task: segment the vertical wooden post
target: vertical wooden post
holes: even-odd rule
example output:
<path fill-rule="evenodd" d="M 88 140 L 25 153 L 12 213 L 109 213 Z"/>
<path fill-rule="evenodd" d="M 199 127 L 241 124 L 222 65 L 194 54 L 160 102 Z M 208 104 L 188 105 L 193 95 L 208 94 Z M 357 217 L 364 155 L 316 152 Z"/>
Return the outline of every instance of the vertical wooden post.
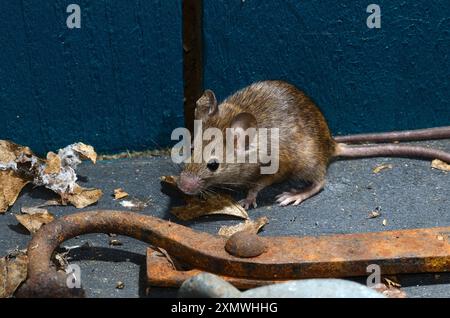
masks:
<path fill-rule="evenodd" d="M 202 0 L 183 0 L 182 4 L 183 18 L 183 50 L 184 64 L 183 68 L 184 86 L 184 103 L 185 125 L 192 133 L 193 129 L 195 103 L 202 93 L 203 89 L 203 64 L 202 57 L 203 53 L 202 38 Z"/>

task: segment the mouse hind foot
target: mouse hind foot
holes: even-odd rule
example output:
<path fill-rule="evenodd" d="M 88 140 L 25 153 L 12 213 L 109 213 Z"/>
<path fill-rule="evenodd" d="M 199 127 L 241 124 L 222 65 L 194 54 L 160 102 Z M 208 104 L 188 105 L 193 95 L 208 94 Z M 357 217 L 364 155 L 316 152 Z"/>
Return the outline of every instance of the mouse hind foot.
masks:
<path fill-rule="evenodd" d="M 325 180 L 318 182 L 316 182 L 305 188 L 299 190 L 293 189 L 288 192 L 284 192 L 277 196 L 276 197 L 277 201 L 280 206 L 286 206 L 290 204 L 294 205 L 298 205 L 302 202 L 318 193 L 323 189 L 325 184 Z"/>

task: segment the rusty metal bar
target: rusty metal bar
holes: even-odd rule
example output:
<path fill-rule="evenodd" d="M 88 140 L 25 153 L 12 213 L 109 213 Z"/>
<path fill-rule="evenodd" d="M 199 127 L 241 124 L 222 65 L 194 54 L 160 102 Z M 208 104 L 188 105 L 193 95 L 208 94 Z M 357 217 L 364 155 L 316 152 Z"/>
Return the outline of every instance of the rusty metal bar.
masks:
<path fill-rule="evenodd" d="M 317 259 L 321 253 L 323 259 L 328 253 L 330 268 L 330 273 L 323 271 L 304 273 L 291 278 L 320 278 L 361 276 L 369 274 L 365 271 L 367 264 L 377 264 L 381 266 L 382 274 L 389 274 L 423 272 L 443 272 L 450 271 L 449 257 L 444 255 L 449 252 L 448 248 L 450 233 L 447 228 L 407 230 L 376 233 L 368 233 L 358 234 L 359 238 L 356 242 L 352 240 L 353 235 L 349 234 L 332 236 L 306 237 L 302 239 L 318 242 L 321 250 L 313 249 Z M 159 252 L 150 247 L 147 251 L 147 280 L 150 286 L 167 287 L 180 287 L 185 280 L 198 274 L 203 271 L 196 269 L 182 270 L 173 266 L 165 256 L 161 256 Z M 241 278 L 221 274 L 221 278 L 240 289 L 247 289 L 281 282 L 290 279 L 269 280 Z M 368 242 L 377 246 L 372 253 L 365 254 L 360 249 L 366 246 Z M 352 262 L 356 266 L 357 258 L 361 258 L 360 262 L 365 265 L 359 268 L 353 267 L 356 271 L 350 271 Z M 407 249 L 400 250 L 399 245 L 406 241 L 411 253 L 406 257 Z M 422 252 L 430 247 L 434 250 L 428 257 Z M 331 247 L 333 251 L 325 252 L 321 249 Z M 339 244 L 329 244 L 337 237 Z M 440 252 L 439 242 L 445 240 Z M 341 249 L 348 239 L 348 246 Z M 389 245 L 389 239 L 392 239 L 394 244 Z M 304 258 L 298 262 L 307 262 Z M 376 243 L 381 237 L 380 244 Z M 426 243 L 428 238 L 430 244 Z M 361 245 L 361 241 L 366 241 Z M 360 248 L 356 249 L 359 244 Z M 313 248 L 312 244 L 308 244 Z"/>
<path fill-rule="evenodd" d="M 160 252 L 150 246 L 147 250 L 146 262 L 147 266 L 147 281 L 150 286 L 159 287 L 167 287 L 178 288 L 186 280 L 203 272 L 202 270 L 195 269 L 183 270 L 176 267 L 168 260 L 166 256 L 161 254 Z M 223 279 L 233 285 L 237 288 L 243 290 L 288 281 L 286 280 L 261 280 L 240 278 L 224 275 L 218 275 Z"/>
<path fill-rule="evenodd" d="M 28 270 L 29 278 L 23 289 L 30 295 L 38 296 L 47 282 L 51 281 L 55 288 L 59 288 L 57 274 L 51 263 L 51 255 L 57 246 L 66 240 L 79 235 L 90 233 L 114 233 L 132 237 L 164 249 L 172 256 L 193 268 L 199 269 L 214 273 L 250 279 L 271 280 L 322 277 L 340 277 L 365 275 L 368 264 L 379 264 L 382 274 L 430 272 L 444 272 L 450 270 L 450 227 L 390 231 L 386 232 L 331 235 L 312 237 L 261 237 L 267 248 L 264 253 L 254 258 L 241 258 L 230 255 L 225 251 L 226 238 L 195 231 L 183 226 L 153 217 L 129 212 L 111 211 L 105 210 L 79 213 L 65 216 L 42 227 L 30 242 L 28 250 L 29 262 Z"/>

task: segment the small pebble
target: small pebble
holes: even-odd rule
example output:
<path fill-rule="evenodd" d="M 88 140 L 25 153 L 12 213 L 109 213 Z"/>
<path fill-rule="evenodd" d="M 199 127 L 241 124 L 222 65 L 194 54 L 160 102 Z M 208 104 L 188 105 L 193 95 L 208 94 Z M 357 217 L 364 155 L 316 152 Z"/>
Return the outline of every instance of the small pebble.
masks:
<path fill-rule="evenodd" d="M 118 281 L 116 285 L 116 289 L 122 289 L 126 286 L 125 285 L 122 281 Z"/>

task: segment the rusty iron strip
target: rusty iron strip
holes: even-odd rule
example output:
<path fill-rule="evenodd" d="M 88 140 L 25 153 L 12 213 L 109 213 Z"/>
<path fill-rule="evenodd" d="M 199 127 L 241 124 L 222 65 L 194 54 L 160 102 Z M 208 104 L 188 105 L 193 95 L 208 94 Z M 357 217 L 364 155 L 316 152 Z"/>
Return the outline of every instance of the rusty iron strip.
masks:
<path fill-rule="evenodd" d="M 146 255 L 147 275 L 147 282 L 149 286 L 158 287 L 162 287 L 179 288 L 184 281 L 203 272 L 202 270 L 196 269 L 181 269 L 182 266 L 174 266 L 164 254 L 152 247 L 148 247 Z M 224 275 L 219 275 L 219 277 L 230 283 L 238 289 L 244 290 L 267 285 L 284 282 L 289 280 L 263 280 L 240 278 Z"/>
<path fill-rule="evenodd" d="M 35 234 L 28 247 L 29 264 L 28 269 L 28 279 L 19 291 L 18 296 L 48 296 L 73 295 L 74 290 L 66 287 L 66 283 L 51 264 L 52 252 L 65 240 L 87 233 L 113 233 L 129 236 L 164 249 L 172 256 L 193 268 L 224 275 L 249 279 L 272 280 L 323 277 L 365 276 L 368 264 L 379 264 L 383 274 L 430 272 L 444 272 L 450 270 L 450 227 L 392 231 L 385 232 L 332 235 L 313 237 L 261 237 L 267 247 L 265 253 L 253 258 L 241 258 L 228 254 L 225 250 L 226 238 L 196 231 L 180 225 L 154 217 L 127 212 L 103 210 L 72 214 L 54 221 L 44 226 Z"/>
<path fill-rule="evenodd" d="M 449 226 L 444 228 L 436 228 L 395 231 L 376 233 L 363 233 L 358 236 L 364 236 L 364 240 L 376 240 L 381 236 L 378 234 L 385 234 L 387 239 L 399 240 L 402 235 L 404 239 L 410 239 L 408 245 L 411 249 L 411 255 L 402 259 L 401 255 L 395 255 L 396 246 L 394 245 L 390 248 L 386 245 L 386 240 L 381 241 L 386 250 L 382 251 L 379 247 L 378 259 L 367 260 L 367 264 L 384 264 L 381 268 L 382 274 L 389 274 L 423 272 L 443 272 L 450 271 L 450 258 L 443 255 L 449 252 L 448 247 L 450 240 Z M 196 269 L 183 269 L 182 266 L 177 266 L 178 261 L 174 264 L 163 254 L 151 247 L 147 248 L 147 281 L 150 286 L 161 287 L 169 287 L 178 288 L 186 280 L 202 272 L 202 270 Z M 318 275 L 297 275 L 296 277 L 276 280 L 242 278 L 225 275 L 220 275 L 221 278 L 238 288 L 243 290 L 281 282 L 298 278 L 305 278 L 320 277 L 324 278 L 339 277 L 347 277 L 368 275 L 369 273 L 360 271 L 354 272 L 347 272 L 345 275 L 341 270 L 337 276 L 336 271 L 332 271 L 328 274 L 322 272 Z M 349 240 L 347 250 L 342 249 L 329 254 L 335 254 L 328 262 L 334 262 L 336 267 L 352 260 L 344 258 L 344 253 L 351 253 L 355 252 L 355 257 L 362 256 L 362 253 L 352 249 L 359 243 L 351 242 L 351 235 L 344 234 L 339 236 L 339 240 Z M 438 255 L 426 257 L 423 253 L 423 259 L 419 256 L 431 245 L 425 245 L 428 237 L 433 250 L 437 241 L 447 241 L 443 245 L 441 256 Z M 335 239 L 336 236 L 324 236 L 316 237 L 321 248 L 325 248 L 330 245 L 328 240 Z M 383 253 L 388 253 L 391 255 L 382 260 Z M 416 257 L 416 261 L 412 260 Z"/>

